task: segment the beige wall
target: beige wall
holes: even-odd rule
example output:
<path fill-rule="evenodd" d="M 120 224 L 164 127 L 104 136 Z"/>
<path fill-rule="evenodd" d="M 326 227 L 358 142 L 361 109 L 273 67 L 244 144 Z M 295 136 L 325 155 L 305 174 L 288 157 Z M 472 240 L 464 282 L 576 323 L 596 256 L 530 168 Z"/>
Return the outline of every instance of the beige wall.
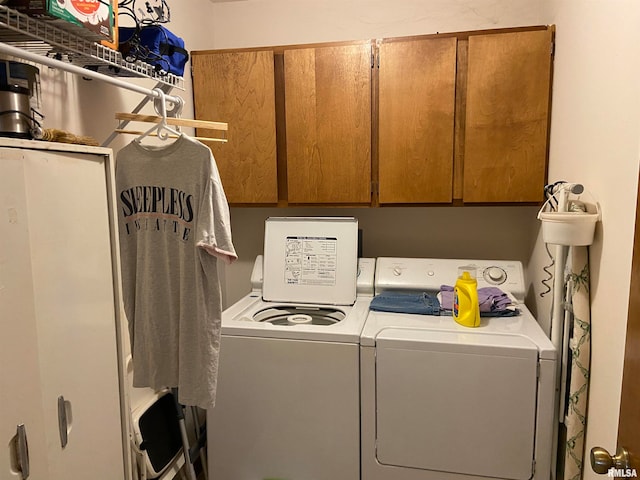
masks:
<path fill-rule="evenodd" d="M 548 22 L 557 24 L 557 36 L 550 163 L 550 180 L 566 179 L 582 183 L 598 197 L 602 208 L 603 219 L 597 230 L 595 242 L 590 251 L 592 307 L 592 372 L 589 405 L 589 424 L 587 432 L 587 450 L 598 445 L 615 451 L 628 299 L 639 160 L 640 118 L 640 92 L 637 81 L 640 76 L 640 7 L 636 1 L 598 1 L 556 0 L 551 3 Z M 599 478 L 588 467 L 587 480 Z"/>
<path fill-rule="evenodd" d="M 635 204 L 638 177 L 640 128 L 638 79 L 640 75 L 640 6 L 632 0 L 517 0 L 407 0 L 387 1 L 237 0 L 233 1 L 184 0 L 168 2 L 173 6 L 171 30 L 185 38 L 189 50 L 360 39 L 553 23 L 557 25 L 557 39 L 549 174 L 551 181 L 563 179 L 582 183 L 599 198 L 604 216 L 591 251 L 593 304 L 593 371 L 587 449 L 597 444 L 614 451 L 617 425 Z M 524 261 L 531 286 L 528 301 L 544 325 L 548 323 L 549 297 L 540 299 L 542 267 L 548 263 L 534 207 L 435 207 L 427 208 L 347 209 L 232 209 L 233 232 L 240 260 L 226 270 L 225 297 L 228 305 L 249 290 L 248 279 L 254 257 L 262 250 L 263 219 L 272 215 L 355 215 L 363 231 L 363 254 L 367 256 L 409 256 L 511 258 Z M 139 101 L 141 96 L 43 67 L 43 97 L 47 127 L 64 128 L 104 140 L 115 126 L 114 112 L 131 110 Z M 186 116 L 192 113 L 190 82 L 187 74 Z M 121 138 L 111 146 L 117 149 L 130 139 Z M 585 478 L 596 480 L 589 468 Z M 150 89 L 154 82 L 139 81 Z"/>
<path fill-rule="evenodd" d="M 212 36 L 212 42 L 215 48 L 229 48 L 268 45 L 280 45 L 328 41 L 355 40 L 399 36 L 540 24 L 543 11 L 541 2 L 526 0 L 395 0 L 325 0 L 321 1 L 299 0 L 245 0 L 225 1 L 211 0 L 215 3 Z"/>
<path fill-rule="evenodd" d="M 226 269 L 226 302 L 231 304 L 250 291 L 249 278 L 255 257 L 262 252 L 265 219 L 270 216 L 352 216 L 357 218 L 362 235 L 362 255 L 366 257 L 394 256 L 399 257 L 464 258 L 528 259 L 533 250 L 538 227 L 535 217 L 539 208 L 533 207 L 448 207 L 408 208 L 356 208 L 352 209 L 310 208 L 267 209 L 263 208 L 232 208 L 231 213 L 235 246 L 240 260 Z"/>

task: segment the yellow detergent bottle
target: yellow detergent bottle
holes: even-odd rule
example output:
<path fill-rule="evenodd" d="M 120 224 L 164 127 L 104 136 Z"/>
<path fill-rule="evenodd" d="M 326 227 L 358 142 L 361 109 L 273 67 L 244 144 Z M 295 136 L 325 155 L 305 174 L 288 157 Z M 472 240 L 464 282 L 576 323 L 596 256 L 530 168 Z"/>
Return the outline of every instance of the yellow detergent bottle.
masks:
<path fill-rule="evenodd" d="M 459 267 L 459 275 L 454 288 L 453 317 L 456 322 L 467 327 L 478 327 L 480 324 L 480 317 L 478 296 L 477 289 L 477 281 L 475 275 L 476 271 L 474 267 L 466 267 Z"/>

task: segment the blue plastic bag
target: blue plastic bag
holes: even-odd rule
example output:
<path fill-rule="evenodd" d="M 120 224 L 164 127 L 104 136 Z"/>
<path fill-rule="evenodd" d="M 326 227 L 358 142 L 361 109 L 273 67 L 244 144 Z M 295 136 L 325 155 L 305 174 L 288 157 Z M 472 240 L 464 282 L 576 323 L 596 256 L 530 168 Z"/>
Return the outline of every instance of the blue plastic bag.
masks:
<path fill-rule="evenodd" d="M 139 60 L 154 66 L 157 72 L 171 73 L 178 76 L 183 76 L 185 65 L 189 58 L 183 39 L 177 36 L 161 25 L 151 25 L 139 29 L 134 27 L 119 27 L 119 49 L 127 61 L 134 61 Z"/>

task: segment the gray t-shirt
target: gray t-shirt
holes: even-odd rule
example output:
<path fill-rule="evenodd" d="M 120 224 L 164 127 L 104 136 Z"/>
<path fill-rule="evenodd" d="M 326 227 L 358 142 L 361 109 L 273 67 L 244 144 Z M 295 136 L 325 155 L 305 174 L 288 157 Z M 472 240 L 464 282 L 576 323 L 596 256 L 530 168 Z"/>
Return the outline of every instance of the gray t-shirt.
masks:
<path fill-rule="evenodd" d="M 211 409 L 215 403 L 221 323 L 221 294 L 217 269 L 218 258 L 229 263 L 237 258 L 232 241 L 228 206 L 215 162 L 209 147 L 183 134 L 168 146 L 146 146 L 134 141 L 119 151 L 116 164 L 116 188 L 124 305 L 129 327 L 133 365 L 133 386 L 150 388 L 178 387 L 179 403 Z"/>

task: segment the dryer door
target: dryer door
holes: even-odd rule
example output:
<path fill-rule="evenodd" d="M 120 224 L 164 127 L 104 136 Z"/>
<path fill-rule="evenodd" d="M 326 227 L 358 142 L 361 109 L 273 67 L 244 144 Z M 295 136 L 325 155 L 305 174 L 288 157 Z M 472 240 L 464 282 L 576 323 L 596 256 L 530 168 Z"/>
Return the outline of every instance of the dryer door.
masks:
<path fill-rule="evenodd" d="M 377 459 L 381 464 L 503 479 L 530 479 L 533 473 L 537 382 L 537 347 L 527 338 L 514 335 L 497 335 L 474 332 L 395 329 L 382 330 L 376 341 Z"/>

